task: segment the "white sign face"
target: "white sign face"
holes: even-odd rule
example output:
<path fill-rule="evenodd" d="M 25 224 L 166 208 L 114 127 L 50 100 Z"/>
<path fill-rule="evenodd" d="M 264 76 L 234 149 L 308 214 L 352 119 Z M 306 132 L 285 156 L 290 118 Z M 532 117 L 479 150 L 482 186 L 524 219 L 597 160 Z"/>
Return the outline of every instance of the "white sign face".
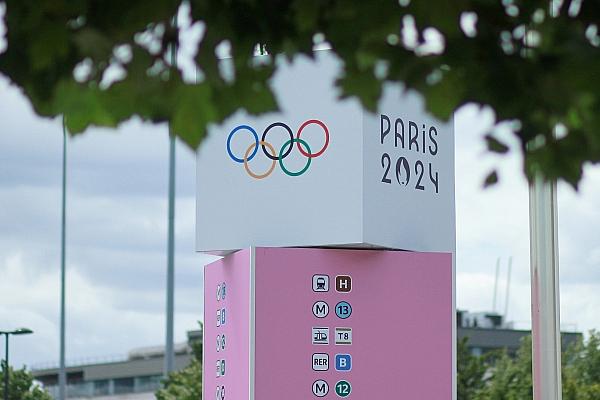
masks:
<path fill-rule="evenodd" d="M 356 100 L 338 100 L 334 82 L 341 64 L 327 51 L 316 53 L 316 62 L 301 57 L 292 64 L 282 64 L 272 83 L 282 111 L 254 117 L 240 111 L 220 125 L 212 127 L 197 156 L 197 251 L 223 254 L 250 246 L 282 247 L 307 246 L 385 247 L 420 251 L 454 251 L 454 135 L 452 122 L 444 124 L 428 116 L 419 97 L 388 88 L 384 92 L 379 112 L 372 114 L 364 111 Z M 323 291 L 323 285 L 314 291 Z"/>
<path fill-rule="evenodd" d="M 312 344 L 327 345 L 329 344 L 329 328 L 327 327 L 313 327 L 312 330 Z"/>
<path fill-rule="evenodd" d="M 329 369 L 329 355 L 326 353 L 316 353 L 312 355 L 312 369 L 315 371 L 328 371 Z"/>
<path fill-rule="evenodd" d="M 313 383 L 312 388 L 313 394 L 318 397 L 323 397 L 327 395 L 329 391 L 329 386 L 327 382 L 323 380 L 318 380 Z"/>
<path fill-rule="evenodd" d="M 352 328 L 335 328 L 335 344 L 338 345 L 351 345 L 352 343 Z"/>
<path fill-rule="evenodd" d="M 329 290 L 329 276 L 327 275 L 314 275 L 312 279 L 312 283 L 313 291 L 318 292 L 328 292 Z"/>
<path fill-rule="evenodd" d="M 455 252 L 455 229 L 454 134 L 453 121 L 442 123 L 425 113 L 423 101 L 416 93 L 402 94 L 399 88 L 388 86 L 384 92 L 376 115 L 366 114 L 363 121 L 364 131 L 364 169 L 363 182 L 364 204 L 363 212 L 365 241 L 378 246 L 416 251 L 434 251 Z"/>
<path fill-rule="evenodd" d="M 315 302 L 312 308 L 313 315 L 318 318 L 324 318 L 328 315 L 329 311 L 329 307 L 327 303 L 323 301 L 318 301 L 316 302 Z"/>

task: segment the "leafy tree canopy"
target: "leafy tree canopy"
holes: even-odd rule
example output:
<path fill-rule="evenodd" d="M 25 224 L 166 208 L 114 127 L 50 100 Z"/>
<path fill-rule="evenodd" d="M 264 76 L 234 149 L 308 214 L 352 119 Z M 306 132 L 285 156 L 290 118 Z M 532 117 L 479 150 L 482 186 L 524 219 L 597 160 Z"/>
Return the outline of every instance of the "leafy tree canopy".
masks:
<path fill-rule="evenodd" d="M 158 390 L 155 394 L 156 400 L 197 400 L 202 398 L 202 366 L 200 361 L 196 358 L 194 358 L 187 367 L 179 371 L 171 373 L 168 378 L 164 383 L 164 387 Z"/>
<path fill-rule="evenodd" d="M 533 398 L 532 377 L 532 358 L 531 337 L 525 337 L 514 357 L 509 356 L 506 351 L 496 350 L 480 356 L 471 355 L 466 338 L 457 342 L 457 400 L 525 400 Z M 562 365 L 563 400 L 600 400 L 600 332 L 591 331 L 586 341 L 579 341 L 563 351 Z M 200 343 L 192 343 L 194 357 L 190 365 L 180 371 L 170 374 L 163 387 L 156 392 L 156 400 L 193 400 L 201 398 L 202 386 L 202 348 Z"/>
<path fill-rule="evenodd" d="M 505 351 L 495 352 L 482 357 L 470 356 L 465 342 L 458 344 L 458 400 L 527 400 L 533 398 L 532 375 L 532 357 L 531 336 L 524 338 L 519 349 L 514 357 L 510 357 Z M 563 351 L 562 358 L 562 383 L 564 400 L 600 400 L 600 332 L 591 331 L 587 340 L 578 342 Z"/>
<path fill-rule="evenodd" d="M 158 390 L 155 394 L 156 400 L 197 400 L 202 398 L 202 353 L 203 349 L 201 341 L 193 341 L 190 343 L 193 357 L 189 365 L 179 371 L 176 371 L 170 374 L 167 379 L 163 381 L 163 387 Z M 200 322 L 200 329 L 204 326 Z"/>
<path fill-rule="evenodd" d="M 291 59 L 301 54 L 312 57 L 315 44 L 326 43 L 345 65 L 337 81 L 343 97 L 356 96 L 368 110 L 375 110 L 384 82 L 401 82 L 424 95 L 428 109 L 439 118 L 448 118 L 461 104 L 473 103 L 494 108 L 497 124 L 508 123 L 519 138 L 527 175 L 541 170 L 548 178 L 562 178 L 574 185 L 580 181 L 584 163 L 600 161 L 600 39 L 598 32 L 600 3 L 590 0 L 555 0 L 551 11 L 551 0 L 463 0 L 441 1 L 396 0 L 377 1 L 295 0 L 284 1 L 240 0 L 212 1 L 180 0 L 0 0 L 6 26 L 6 44 L 0 48 L 0 71 L 22 90 L 39 115 L 50 117 L 64 114 L 70 131 L 77 134 L 92 125 L 113 127 L 135 115 L 152 122 L 168 121 L 171 131 L 192 147 L 200 145 L 208 124 L 221 122 L 241 107 L 253 115 L 278 109 L 269 81 L 278 67 L 273 57 L 260 64 L 252 62 L 258 48 Z M 197 32 L 191 51 L 198 77 L 186 78 L 182 68 L 171 65 L 170 49 L 179 44 L 184 29 Z M 235 74 L 230 78 L 223 75 L 218 56 L 222 49 L 229 49 Z M 490 151 L 505 154 L 509 149 L 493 129 L 486 137 Z M 174 27 L 172 22 L 179 9 L 182 23 Z"/>
<path fill-rule="evenodd" d="M 475 399 L 475 397 L 481 390 L 485 388 L 488 375 L 488 370 L 490 366 L 489 362 L 492 357 L 472 355 L 468 347 L 468 337 L 457 341 L 457 400 L 468 400 Z"/>
<path fill-rule="evenodd" d="M 52 398 L 45 390 L 34 384 L 32 375 L 24 369 L 16 370 L 9 368 L 9 381 L 8 400 L 52 400 Z M 6 372 L 6 366 L 5 362 L 2 362 L 2 369 L 0 373 L 0 398 L 4 399 L 4 375 Z"/>

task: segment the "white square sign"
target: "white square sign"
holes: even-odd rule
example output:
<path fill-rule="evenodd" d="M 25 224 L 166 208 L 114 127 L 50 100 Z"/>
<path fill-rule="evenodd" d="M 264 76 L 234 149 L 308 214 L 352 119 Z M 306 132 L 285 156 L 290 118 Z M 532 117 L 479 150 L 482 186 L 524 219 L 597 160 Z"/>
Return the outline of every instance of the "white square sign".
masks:
<path fill-rule="evenodd" d="M 197 155 L 197 251 L 223 254 L 250 246 L 282 247 L 309 246 L 380 247 L 420 251 L 454 251 L 455 236 L 454 181 L 454 135 L 453 122 L 442 123 L 428 115 L 419 95 L 390 86 L 385 89 L 377 114 L 364 111 L 356 100 L 339 100 L 333 84 L 341 65 L 329 52 L 317 52 L 315 62 L 302 57 L 291 64 L 282 64 L 272 83 L 282 111 L 254 117 L 240 111 L 220 125 L 211 128 Z"/>

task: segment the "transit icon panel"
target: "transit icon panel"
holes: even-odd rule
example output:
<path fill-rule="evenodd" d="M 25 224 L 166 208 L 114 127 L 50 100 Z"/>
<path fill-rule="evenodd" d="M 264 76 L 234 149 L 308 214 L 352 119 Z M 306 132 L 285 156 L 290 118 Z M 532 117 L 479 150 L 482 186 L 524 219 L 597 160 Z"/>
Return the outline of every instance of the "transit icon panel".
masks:
<path fill-rule="evenodd" d="M 423 253 L 377 250 L 298 248 L 250 248 L 233 253 L 205 267 L 205 286 L 214 288 L 226 281 L 226 300 L 217 300 L 214 289 L 205 293 L 205 315 L 217 316 L 216 310 L 225 310 L 225 324 L 204 324 L 204 337 L 214 339 L 205 341 L 203 367 L 216 369 L 203 372 L 205 398 L 213 398 L 217 387 L 219 396 L 226 392 L 229 399 L 242 400 L 309 400 L 317 398 L 382 399 L 402 398 L 452 400 L 452 255 L 447 253 Z M 336 277 L 352 277 L 348 285 L 336 285 Z M 328 276 L 325 282 L 316 278 Z M 373 382 L 387 382 L 384 386 Z"/>

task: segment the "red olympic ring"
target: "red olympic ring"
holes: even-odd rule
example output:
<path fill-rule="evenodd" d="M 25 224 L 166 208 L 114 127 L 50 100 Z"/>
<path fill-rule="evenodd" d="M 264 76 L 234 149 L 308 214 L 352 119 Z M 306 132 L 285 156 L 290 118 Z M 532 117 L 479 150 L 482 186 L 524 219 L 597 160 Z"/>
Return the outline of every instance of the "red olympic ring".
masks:
<path fill-rule="evenodd" d="M 325 141 L 324 145 L 321 150 L 317 152 L 312 154 L 307 152 L 300 146 L 300 141 L 297 142 L 297 146 L 300 152 L 305 156 L 310 158 L 314 158 L 319 156 L 324 153 L 327 148 L 329 144 L 329 131 L 327 127 L 324 123 L 319 120 L 312 119 L 306 121 L 302 124 L 298 130 L 297 135 L 297 139 L 301 139 L 300 138 L 301 133 L 306 126 L 310 124 L 316 124 L 322 127 L 324 131 L 325 135 Z"/>

